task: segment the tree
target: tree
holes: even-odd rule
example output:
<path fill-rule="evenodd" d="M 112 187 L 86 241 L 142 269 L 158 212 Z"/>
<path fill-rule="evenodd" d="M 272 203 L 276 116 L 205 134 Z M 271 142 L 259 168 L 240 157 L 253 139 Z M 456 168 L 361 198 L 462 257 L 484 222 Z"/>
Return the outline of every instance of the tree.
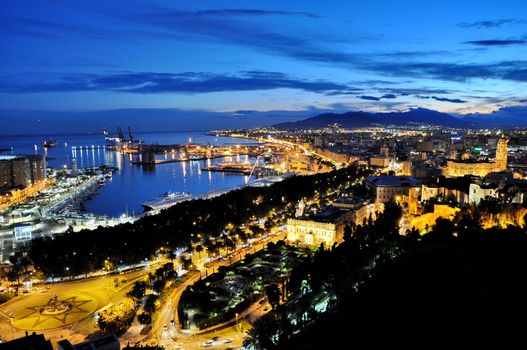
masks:
<path fill-rule="evenodd" d="M 195 250 L 198 254 L 198 259 L 201 260 L 201 254 L 204 250 L 203 246 L 200 244 L 198 244 L 195 249 Z"/>
<path fill-rule="evenodd" d="M 161 279 L 157 279 L 153 284 L 152 289 L 158 294 L 162 292 L 164 288 L 166 283 L 165 280 Z"/>
<path fill-rule="evenodd" d="M 438 243 L 444 243 L 450 241 L 453 237 L 454 229 L 454 225 L 452 221 L 447 219 L 442 218 L 438 218 L 434 227 L 429 233 L 425 235 L 426 240 Z"/>
<path fill-rule="evenodd" d="M 277 284 L 270 284 L 272 285 L 268 285 L 265 289 L 265 293 L 270 304 L 273 309 L 274 309 L 279 305 L 280 299 L 280 292 L 279 288 Z"/>
<path fill-rule="evenodd" d="M 155 312 L 156 307 L 155 303 L 158 297 L 157 296 L 153 294 L 149 294 L 146 298 L 143 306 L 143 310 L 147 313 L 152 314 Z"/>
<path fill-rule="evenodd" d="M 347 224 L 344 228 L 343 233 L 343 237 L 344 241 L 349 241 L 351 238 L 353 234 L 353 230 L 351 224 Z"/>
<path fill-rule="evenodd" d="M 145 325 L 151 324 L 152 320 L 151 314 L 144 312 L 137 316 L 137 318 L 140 324 Z"/>
<path fill-rule="evenodd" d="M 142 299 L 144 297 L 146 289 L 146 282 L 144 281 L 136 281 L 133 286 L 131 290 L 128 292 L 128 296 L 132 297 L 134 300 L 138 301 Z"/>

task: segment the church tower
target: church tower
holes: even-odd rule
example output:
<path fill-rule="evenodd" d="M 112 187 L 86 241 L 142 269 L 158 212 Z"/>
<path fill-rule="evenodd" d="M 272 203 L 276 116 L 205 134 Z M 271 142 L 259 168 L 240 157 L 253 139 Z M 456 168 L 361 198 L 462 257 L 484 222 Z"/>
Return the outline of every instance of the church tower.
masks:
<path fill-rule="evenodd" d="M 498 142 L 496 153 L 495 163 L 496 165 L 497 171 L 505 171 L 507 168 L 507 161 L 508 157 L 507 148 L 508 140 L 501 138 L 500 138 Z"/>

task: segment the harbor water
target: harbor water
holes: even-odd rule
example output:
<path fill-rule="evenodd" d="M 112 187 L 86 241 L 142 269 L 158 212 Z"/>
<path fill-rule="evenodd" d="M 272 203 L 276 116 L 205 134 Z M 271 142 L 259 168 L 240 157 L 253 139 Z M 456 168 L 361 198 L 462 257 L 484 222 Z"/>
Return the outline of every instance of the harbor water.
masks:
<path fill-rule="evenodd" d="M 131 156 L 104 149 L 104 139 L 102 134 L 82 135 L 24 135 L 10 136 L 0 135 L 0 149 L 12 149 L 1 154 L 46 154 L 48 158 L 48 167 L 57 168 L 70 167 L 74 158 L 79 168 L 105 165 L 117 168 L 112 178 L 107 180 L 104 186 L 100 187 L 84 204 L 85 211 L 97 215 L 105 215 L 116 217 L 126 214 L 132 215 L 143 212 L 142 203 L 162 195 L 169 191 L 197 194 L 225 189 L 246 183 L 250 180 L 246 175 L 203 171 L 208 166 L 224 161 L 255 161 L 247 156 L 235 156 L 210 160 L 198 160 L 151 165 L 133 165 Z M 243 139 L 210 136 L 202 132 L 174 132 L 172 133 L 137 133 L 133 135 L 146 143 L 171 144 L 180 144 L 189 142 L 214 145 L 254 143 L 254 141 Z M 44 149 L 41 144 L 50 137 L 57 141 L 57 147 Z M 79 150 L 78 147 L 90 147 Z M 165 156 L 159 155 L 160 160 Z"/>

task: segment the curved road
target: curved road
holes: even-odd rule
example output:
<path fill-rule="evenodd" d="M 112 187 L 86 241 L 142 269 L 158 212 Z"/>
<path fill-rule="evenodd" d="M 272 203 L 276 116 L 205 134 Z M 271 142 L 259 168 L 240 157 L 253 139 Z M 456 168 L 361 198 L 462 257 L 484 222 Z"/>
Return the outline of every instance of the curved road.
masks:
<path fill-rule="evenodd" d="M 208 340 L 211 332 L 218 331 L 218 325 L 198 332 L 198 333 L 183 329 L 178 316 L 178 305 L 182 294 L 188 286 L 193 284 L 201 278 L 216 272 L 220 266 L 227 266 L 243 259 L 248 254 L 252 254 L 262 249 L 271 241 L 275 243 L 285 238 L 287 233 L 283 232 L 279 234 L 265 238 L 255 243 L 249 248 L 234 251 L 238 253 L 235 257 L 228 259 L 217 259 L 210 267 L 202 269 L 200 272 L 190 276 L 181 282 L 171 293 L 166 299 L 167 301 L 159 312 L 157 319 L 148 335 L 140 335 L 135 332 L 127 332 L 121 339 L 123 344 L 131 343 L 132 344 L 162 344 L 171 345 L 167 348 L 177 348 L 177 343 L 174 338 L 179 339 L 187 344 L 184 349 L 188 348 L 188 342 L 190 337 L 191 342 L 199 345 Z M 264 305 L 257 305 L 257 307 L 253 306 L 244 312 L 240 314 L 238 321 L 240 323 L 248 316 L 258 310 L 262 309 Z M 237 341 L 233 340 L 232 345 L 229 341 L 225 347 L 240 346 L 243 341 L 243 335 L 238 331 Z M 230 321 L 225 323 L 226 326 L 234 322 Z M 171 320 L 174 320 L 174 326 L 171 325 Z M 213 347 L 217 348 L 221 344 L 217 344 Z M 237 329 L 235 323 L 232 329 Z"/>

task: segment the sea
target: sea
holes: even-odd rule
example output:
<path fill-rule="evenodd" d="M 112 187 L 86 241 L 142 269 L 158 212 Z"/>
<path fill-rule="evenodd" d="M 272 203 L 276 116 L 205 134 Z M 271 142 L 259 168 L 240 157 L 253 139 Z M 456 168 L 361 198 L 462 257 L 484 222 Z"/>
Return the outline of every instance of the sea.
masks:
<path fill-rule="evenodd" d="M 211 160 L 198 160 L 151 165 L 142 165 L 132 164 L 131 157 L 114 151 L 104 149 L 104 138 L 102 134 L 33 135 L 0 135 L 0 149 L 5 149 L 0 154 L 4 155 L 45 154 L 48 159 L 47 166 L 53 168 L 71 167 L 72 159 L 76 159 L 78 168 L 107 165 L 118 169 L 109 180 L 84 202 L 84 212 L 113 217 L 124 215 L 134 215 L 143 212 L 141 203 L 162 196 L 168 192 L 184 192 L 196 194 L 226 189 L 247 183 L 251 180 L 247 175 L 205 171 L 201 170 L 210 165 L 225 161 L 255 161 L 251 156 L 237 156 L 218 158 Z M 191 142 L 205 145 L 254 144 L 254 140 L 209 135 L 205 132 L 165 132 L 161 133 L 134 133 L 134 137 L 142 140 L 147 144 L 181 144 Z M 57 146 L 46 149 L 42 147 L 43 142 L 51 137 L 57 141 Z M 80 150 L 73 149 L 82 146 L 91 148 Z M 164 155 L 157 155 L 158 160 L 164 158 Z M 165 157 L 171 157 L 170 153 Z"/>

